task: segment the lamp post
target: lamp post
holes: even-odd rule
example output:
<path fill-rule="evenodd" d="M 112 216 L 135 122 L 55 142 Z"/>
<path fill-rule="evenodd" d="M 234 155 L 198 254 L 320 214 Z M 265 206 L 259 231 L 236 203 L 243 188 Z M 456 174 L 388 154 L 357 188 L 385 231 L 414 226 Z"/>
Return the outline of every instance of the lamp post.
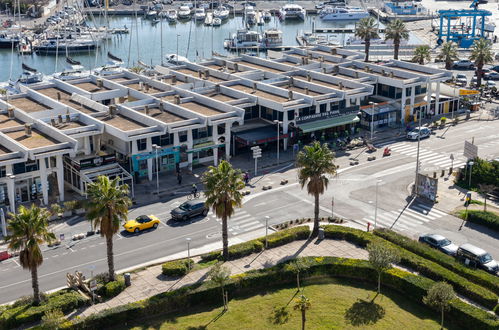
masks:
<path fill-rule="evenodd" d="M 281 122 L 278 120 L 274 120 L 274 123 L 277 124 L 277 161 L 278 165 L 280 161 L 280 156 L 279 151 L 280 147 L 279 142 L 280 142 L 279 135 L 280 137 L 279 131 Z"/>
<path fill-rule="evenodd" d="M 472 166 L 475 164 L 473 163 L 475 162 L 471 161 L 468 163 L 470 167 L 469 174 L 469 189 L 471 189 L 471 184 L 472 170 Z"/>
<path fill-rule="evenodd" d="M 159 168 L 158 153 L 158 149 L 162 148 L 154 143 L 152 146 L 155 151 L 156 172 L 156 180 L 157 196 L 159 199 Z"/>
<path fill-rule="evenodd" d="M 417 183 L 418 181 L 419 169 L 420 149 L 420 145 L 421 131 L 420 133 L 421 127 L 421 106 L 420 108 L 418 117 L 418 123 L 419 127 L 418 128 L 418 135 L 417 152 L 416 165 L 415 184 L 414 182 L 415 187 L 414 192 L 415 190 L 415 194 L 417 197 L 418 189 Z"/>
<path fill-rule="evenodd" d="M 378 104 L 374 102 L 370 102 L 368 103 L 372 106 L 371 123 L 370 138 L 371 142 L 373 140 L 374 128 L 374 116 L 375 106 Z"/>
<path fill-rule="evenodd" d="M 191 269 L 190 256 L 190 244 L 191 238 L 186 238 L 187 245 L 188 259 L 189 270 Z"/>
<path fill-rule="evenodd" d="M 374 229 L 376 229 L 377 225 L 377 218 L 378 200 L 378 191 L 379 183 L 383 182 L 381 180 L 377 180 L 376 184 L 376 188 L 375 205 L 374 223 Z"/>
<path fill-rule="evenodd" d="M 178 65 L 179 59 L 178 61 L 179 53 L 179 36 L 181 35 L 177 34 L 176 43 L 176 63 L 174 64 Z"/>
<path fill-rule="evenodd" d="M 267 248 L 268 244 L 267 238 L 268 232 L 268 224 L 270 217 L 271 216 L 265 216 L 265 225 L 266 223 L 265 230 L 266 228 L 265 233 L 265 248 Z"/>

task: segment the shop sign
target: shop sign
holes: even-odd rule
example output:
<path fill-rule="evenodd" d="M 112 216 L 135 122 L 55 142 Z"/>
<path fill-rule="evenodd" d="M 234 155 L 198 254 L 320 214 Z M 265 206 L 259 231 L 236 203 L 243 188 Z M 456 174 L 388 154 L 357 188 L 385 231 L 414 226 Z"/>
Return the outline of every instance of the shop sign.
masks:
<path fill-rule="evenodd" d="M 116 162 L 116 157 L 113 153 L 113 155 L 98 156 L 81 160 L 75 164 L 77 169 L 83 169 L 95 167 L 99 167 L 99 166 Z"/>
<path fill-rule="evenodd" d="M 208 149 L 212 149 L 217 148 L 224 146 L 224 144 L 215 144 L 212 142 L 208 142 L 206 143 L 199 144 L 192 146 L 194 147 L 186 152 L 189 153 L 193 153 L 201 151 Z"/>
<path fill-rule="evenodd" d="M 148 152 L 134 155 L 131 157 L 136 161 L 140 161 L 149 159 L 157 157 L 156 156 L 156 152 L 154 151 L 150 151 L 152 152 Z M 158 151 L 157 153 L 158 157 L 177 153 L 179 152 L 178 147 L 173 147 L 175 148 L 164 148 Z"/>
<path fill-rule="evenodd" d="M 295 119 L 296 124 L 307 122 L 332 118 L 341 116 L 347 114 L 353 113 L 357 113 L 359 110 L 359 106 L 353 106 L 355 107 L 351 107 L 338 110 L 332 110 L 327 112 L 317 113 L 305 116 L 297 117 Z"/>
<path fill-rule="evenodd" d="M 475 90 L 460 89 L 459 91 L 459 95 L 461 96 L 466 95 L 478 95 L 479 93 L 479 91 Z"/>

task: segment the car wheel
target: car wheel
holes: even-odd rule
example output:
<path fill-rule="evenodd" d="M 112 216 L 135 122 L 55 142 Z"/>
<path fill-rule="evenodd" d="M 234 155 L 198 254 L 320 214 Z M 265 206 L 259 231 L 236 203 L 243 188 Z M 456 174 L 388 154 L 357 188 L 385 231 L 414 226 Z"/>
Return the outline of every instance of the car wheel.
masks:
<path fill-rule="evenodd" d="M 139 233 L 140 229 L 139 231 L 139 228 L 135 228 L 134 232 L 137 233 Z"/>
<path fill-rule="evenodd" d="M 187 221 L 189 219 L 187 215 L 184 215 L 182 218 L 183 221 Z"/>
<path fill-rule="evenodd" d="M 208 212 L 208 209 L 205 209 L 202 213 L 203 216 L 207 216 Z"/>
<path fill-rule="evenodd" d="M 153 225 L 153 229 L 154 227 L 155 229 L 158 227 L 158 223 L 156 223 Z"/>

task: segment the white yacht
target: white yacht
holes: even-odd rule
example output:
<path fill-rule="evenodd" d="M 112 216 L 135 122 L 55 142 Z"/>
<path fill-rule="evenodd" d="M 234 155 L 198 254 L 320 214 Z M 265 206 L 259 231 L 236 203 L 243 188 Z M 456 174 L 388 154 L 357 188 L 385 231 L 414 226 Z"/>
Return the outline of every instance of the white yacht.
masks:
<path fill-rule="evenodd" d="M 203 8 L 196 8 L 193 16 L 195 21 L 202 22 L 204 22 L 206 15 L 205 9 Z"/>
<path fill-rule="evenodd" d="M 228 19 L 230 14 L 230 11 L 224 6 L 220 6 L 220 7 L 214 10 L 213 15 L 216 18 L 220 18 L 222 21 Z"/>
<path fill-rule="evenodd" d="M 81 62 L 74 60 L 70 57 L 66 57 L 67 66 L 66 67 L 64 71 L 59 73 L 54 74 L 54 78 L 59 79 L 65 81 L 69 80 L 80 79 L 84 77 L 86 77 L 91 73 L 88 71 L 84 72 L 84 68 L 81 64 Z"/>
<path fill-rule="evenodd" d="M 178 13 L 178 15 L 177 13 L 179 19 L 189 19 L 191 16 L 191 11 L 189 7 L 187 6 L 180 6 Z"/>
<path fill-rule="evenodd" d="M 166 16 L 167 20 L 171 23 L 175 23 L 176 22 L 178 17 L 177 12 L 175 9 L 171 9 L 167 11 Z"/>
<path fill-rule="evenodd" d="M 327 6 L 319 12 L 319 17 L 324 21 L 348 20 L 359 20 L 368 17 L 369 13 L 365 10 L 361 8 L 353 7 L 345 7 Z"/>
<path fill-rule="evenodd" d="M 147 12 L 146 16 L 147 18 L 151 18 L 152 19 L 157 17 L 158 13 L 156 10 L 151 10 Z"/>
<path fill-rule="evenodd" d="M 212 26 L 221 26 L 222 22 L 222 19 L 218 17 L 214 17 L 216 18 L 213 18 L 212 22 Z"/>
<path fill-rule="evenodd" d="M 204 24 L 208 26 L 211 26 L 213 23 L 213 13 L 209 12 L 207 12 L 205 17 Z"/>
<path fill-rule="evenodd" d="M 250 25 L 252 25 L 256 24 L 256 13 L 253 6 L 249 5 L 245 5 L 244 10 L 244 14 L 246 23 Z"/>
<path fill-rule="evenodd" d="M 277 47 L 282 46 L 283 42 L 283 41 L 282 37 L 283 33 L 281 30 L 275 29 L 267 29 L 269 30 L 265 30 L 263 34 L 262 47 L 267 48 L 273 48 Z"/>
<path fill-rule="evenodd" d="M 272 18 L 272 13 L 271 15 L 270 11 L 264 11 L 263 16 L 265 22 L 267 22 L 271 20 Z"/>
<path fill-rule="evenodd" d="M 190 61 L 185 57 L 175 54 L 166 54 L 165 57 L 165 62 L 162 64 L 167 67 L 171 67 L 180 65 L 184 63 L 190 63 Z"/>
<path fill-rule="evenodd" d="M 241 29 L 236 32 L 231 38 L 224 41 L 224 47 L 230 49 L 248 48 L 252 48 L 261 47 L 262 37 L 260 33 L 256 31 L 252 31 L 244 29 Z"/>
<path fill-rule="evenodd" d="M 279 12 L 279 16 L 280 20 L 293 19 L 300 19 L 304 20 L 306 15 L 306 12 L 304 8 L 299 5 L 295 4 L 287 4 L 280 8 Z"/>
<path fill-rule="evenodd" d="M 23 84 L 32 84 L 42 82 L 44 77 L 42 73 L 39 72 L 35 69 L 30 67 L 23 63 L 22 62 L 22 67 L 23 71 L 20 77 L 17 81 L 16 83 Z"/>
<path fill-rule="evenodd" d="M 103 66 L 98 68 L 94 71 L 95 74 L 101 76 L 106 76 L 123 72 L 124 71 L 122 59 L 108 52 L 107 54 L 108 58 L 108 62 Z"/>

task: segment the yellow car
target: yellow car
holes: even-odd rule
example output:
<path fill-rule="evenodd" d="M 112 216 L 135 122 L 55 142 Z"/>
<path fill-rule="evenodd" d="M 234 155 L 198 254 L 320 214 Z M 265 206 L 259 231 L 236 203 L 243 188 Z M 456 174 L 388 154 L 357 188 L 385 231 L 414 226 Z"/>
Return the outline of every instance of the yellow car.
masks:
<path fill-rule="evenodd" d="M 160 221 L 156 216 L 152 215 L 141 215 L 134 220 L 130 220 L 125 223 L 124 226 L 125 230 L 132 233 L 132 232 L 137 233 L 143 230 L 153 228 L 157 228 L 160 222 Z"/>

